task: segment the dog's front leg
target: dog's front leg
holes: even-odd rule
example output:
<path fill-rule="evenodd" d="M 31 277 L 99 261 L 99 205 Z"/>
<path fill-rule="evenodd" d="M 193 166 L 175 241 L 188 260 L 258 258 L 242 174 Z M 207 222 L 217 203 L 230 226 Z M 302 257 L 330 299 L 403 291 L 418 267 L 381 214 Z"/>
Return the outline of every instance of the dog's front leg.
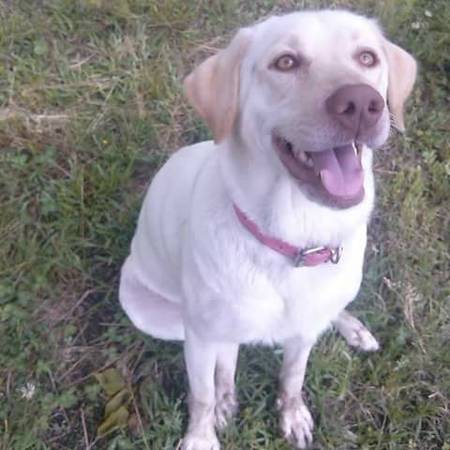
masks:
<path fill-rule="evenodd" d="M 198 337 L 192 330 L 186 329 L 184 349 L 185 360 L 188 376 L 190 389 L 189 398 L 189 422 L 187 432 L 183 440 L 182 450 L 219 450 L 220 446 L 214 430 L 215 418 L 215 369 L 219 347 L 216 343 L 204 340 Z"/>
<path fill-rule="evenodd" d="M 280 411 L 280 424 L 283 436 L 300 449 L 305 448 L 312 443 L 312 439 L 313 421 L 310 413 L 302 397 L 302 390 L 308 358 L 313 344 L 305 341 L 299 338 L 294 338 L 285 342 L 283 349 L 283 360 L 280 378 L 280 394 L 277 403 L 278 408 Z"/>
<path fill-rule="evenodd" d="M 216 427 L 221 430 L 228 424 L 229 420 L 233 417 L 237 410 L 237 403 L 235 391 L 235 376 L 239 345 L 235 343 L 222 343 L 217 357 L 217 361 L 215 373 L 215 395 L 216 399 L 215 416 Z"/>

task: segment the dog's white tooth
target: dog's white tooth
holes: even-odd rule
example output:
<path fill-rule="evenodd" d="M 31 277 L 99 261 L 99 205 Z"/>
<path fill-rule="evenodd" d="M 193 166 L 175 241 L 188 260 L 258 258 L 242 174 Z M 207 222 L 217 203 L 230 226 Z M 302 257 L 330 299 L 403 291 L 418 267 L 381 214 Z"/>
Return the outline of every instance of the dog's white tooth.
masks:
<path fill-rule="evenodd" d="M 299 151 L 298 156 L 301 162 L 306 163 L 308 158 L 305 152 L 303 151 Z"/>
<path fill-rule="evenodd" d="M 355 156 L 359 155 L 358 154 L 358 150 L 356 145 L 354 141 L 352 142 L 352 146 Z"/>

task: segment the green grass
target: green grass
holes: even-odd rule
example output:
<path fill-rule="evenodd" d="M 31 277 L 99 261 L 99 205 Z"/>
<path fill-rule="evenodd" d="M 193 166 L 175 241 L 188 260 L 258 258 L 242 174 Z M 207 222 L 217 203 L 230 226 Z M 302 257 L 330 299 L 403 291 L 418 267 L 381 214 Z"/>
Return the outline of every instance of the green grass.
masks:
<path fill-rule="evenodd" d="M 74 0 L 4 1 L 0 5 L 0 449 L 174 449 L 186 425 L 186 385 L 181 346 L 154 340 L 135 331 L 117 305 L 118 270 L 128 251 L 142 196 L 151 175 L 177 146 L 206 138 L 209 134 L 187 105 L 181 93 L 181 79 L 204 55 L 223 44 L 233 29 L 270 13 L 310 7 L 342 6 L 379 17 L 389 36 L 417 56 L 421 73 L 408 109 L 406 136 L 396 136 L 376 158 L 378 201 L 370 229 L 365 281 L 354 308 L 381 341 L 382 351 L 370 356 L 350 351 L 341 339 L 331 332 L 321 339 L 311 358 L 305 387 L 317 425 L 315 436 L 317 449 L 449 450 L 450 335 L 449 308 L 449 241 L 450 155 L 448 114 L 450 55 L 450 4 L 447 0 L 273 1 L 240 2 L 236 1 Z M 238 385 L 241 408 L 237 420 L 221 437 L 224 449 L 289 449 L 278 434 L 274 400 L 280 354 L 269 349 L 253 348 L 241 351 Z M 108 425 L 120 424 L 124 427 L 97 438 L 107 403 L 124 414 Z M 119 378 L 120 396 L 109 402 L 115 390 L 98 375 L 108 370 Z M 22 390 L 29 382 L 28 390 L 28 400 Z"/>

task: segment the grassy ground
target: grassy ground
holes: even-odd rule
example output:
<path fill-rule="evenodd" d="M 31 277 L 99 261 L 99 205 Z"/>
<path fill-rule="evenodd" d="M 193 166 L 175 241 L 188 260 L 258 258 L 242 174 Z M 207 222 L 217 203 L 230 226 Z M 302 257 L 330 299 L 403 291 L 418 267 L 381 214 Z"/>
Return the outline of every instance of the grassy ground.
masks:
<path fill-rule="evenodd" d="M 317 422 L 316 443 L 318 449 L 449 449 L 450 335 L 449 310 L 449 141 L 448 100 L 450 2 L 446 0 L 259 1 L 107 0 L 1 1 L 0 7 L 0 448 L 4 450 L 41 449 L 175 449 L 186 424 L 185 383 L 181 346 L 156 341 L 135 331 L 117 305 L 118 270 L 128 250 L 142 195 L 152 173 L 174 148 L 207 137 L 207 131 L 187 106 L 180 89 L 180 80 L 198 60 L 221 44 L 232 29 L 269 13 L 315 6 L 343 6 L 379 17 L 389 36 L 415 54 L 420 63 L 420 76 L 409 107 L 407 135 L 395 137 L 377 157 L 378 202 L 370 230 L 365 282 L 354 308 L 382 342 L 382 351 L 373 355 L 354 354 L 335 334 L 324 335 L 312 356 L 307 379 L 307 395 Z M 258 348 L 242 351 L 238 379 L 241 407 L 238 419 L 222 436 L 223 449 L 288 449 L 277 433 L 274 397 L 280 353 Z"/>

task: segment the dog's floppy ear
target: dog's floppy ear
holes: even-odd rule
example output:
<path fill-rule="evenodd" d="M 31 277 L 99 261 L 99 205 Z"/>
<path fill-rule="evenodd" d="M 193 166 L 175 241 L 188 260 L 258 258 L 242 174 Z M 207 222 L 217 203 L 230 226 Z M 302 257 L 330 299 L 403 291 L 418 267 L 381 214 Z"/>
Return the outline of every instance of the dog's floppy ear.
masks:
<path fill-rule="evenodd" d="M 215 143 L 219 143 L 232 131 L 238 112 L 240 67 L 241 61 L 250 41 L 250 30 L 245 28 L 239 31 L 227 47 L 204 61 L 184 80 L 184 90 L 189 101 L 209 127 L 213 134 Z"/>
<path fill-rule="evenodd" d="M 384 39 L 384 46 L 387 57 L 389 69 L 388 92 L 388 100 L 389 108 L 393 116 L 394 124 L 398 130 L 403 132 L 405 130 L 404 117 L 404 103 L 411 92 L 416 78 L 417 66 L 415 59 L 407 52 L 398 46 Z"/>

